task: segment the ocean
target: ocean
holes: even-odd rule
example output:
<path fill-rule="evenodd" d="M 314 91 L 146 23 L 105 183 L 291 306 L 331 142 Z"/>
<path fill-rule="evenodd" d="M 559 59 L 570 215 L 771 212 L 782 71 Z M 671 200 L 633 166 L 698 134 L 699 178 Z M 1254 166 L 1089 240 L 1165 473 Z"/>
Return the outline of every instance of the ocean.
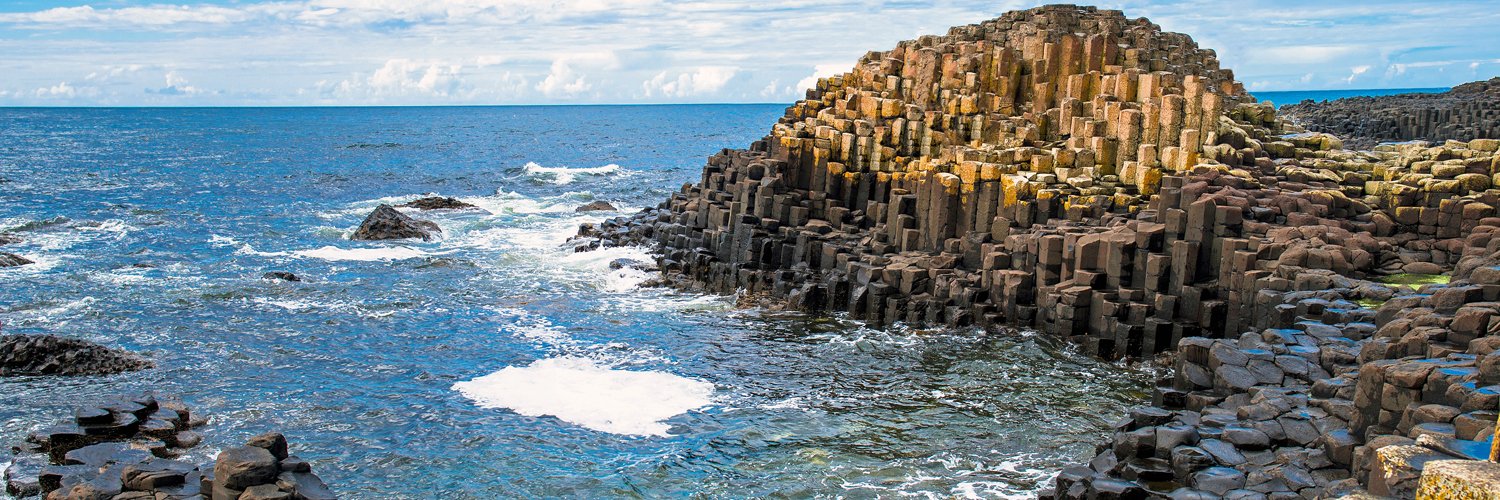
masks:
<path fill-rule="evenodd" d="M 574 254 L 563 244 L 579 225 L 653 206 L 699 176 L 707 155 L 759 139 L 784 111 L 781 105 L 515 107 L 0 109 L 0 228 L 25 240 L 1 248 L 37 262 L 0 271 L 0 323 L 4 333 L 46 333 L 78 337 L 140 352 L 156 362 L 156 369 L 105 377 L 0 379 L 0 443 L 16 443 L 35 430 L 69 418 L 71 406 L 144 389 L 177 396 L 210 418 L 203 443 L 185 458 L 200 463 L 262 431 L 283 431 L 297 453 L 344 498 L 894 496 L 1027 498 L 1060 468 L 1088 461 L 1116 420 L 1147 400 L 1154 376 L 1145 370 L 1099 362 L 1036 332 L 874 328 L 846 319 L 736 308 L 734 298 L 643 287 L 647 273 L 608 266 L 616 258 L 650 259 L 644 248 L 621 248 Z M 408 212 L 438 223 L 444 235 L 435 241 L 361 242 L 346 239 L 373 208 L 426 194 L 458 197 L 484 211 Z M 621 211 L 576 213 L 575 206 L 606 199 Z M 301 283 L 261 279 L 268 270 L 296 273 Z"/>

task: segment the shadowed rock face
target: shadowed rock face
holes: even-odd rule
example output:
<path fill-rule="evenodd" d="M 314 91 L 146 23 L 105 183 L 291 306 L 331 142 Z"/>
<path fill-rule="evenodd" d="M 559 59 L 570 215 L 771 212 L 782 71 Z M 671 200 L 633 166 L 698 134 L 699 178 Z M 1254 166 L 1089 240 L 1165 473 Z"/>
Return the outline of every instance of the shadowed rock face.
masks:
<path fill-rule="evenodd" d="M 1271 498 L 1339 494 L 1368 484 L 1381 446 L 1413 443 L 1438 455 L 1461 453 L 1500 396 L 1500 331 L 1488 327 L 1500 312 L 1500 197 L 1491 180 L 1500 170 L 1496 141 L 1402 144 L 1354 152 L 1337 136 L 1307 131 L 1249 97 L 1212 54 L 1184 36 L 1114 11 L 1058 4 L 1019 12 L 868 54 L 848 73 L 821 80 L 758 142 L 711 156 L 700 178 L 656 208 L 582 227 L 573 244 L 577 251 L 620 245 L 655 246 L 664 278 L 675 285 L 758 298 L 766 307 L 842 313 L 869 323 L 1031 328 L 1067 338 L 1088 354 L 1111 359 L 1164 356 L 1176 369 L 1154 392 L 1152 406 L 1131 411 L 1086 465 L 1061 471 L 1049 496 L 1072 498 Z M 1451 272 L 1454 282 L 1410 288 L 1381 281 L 1400 273 Z M 1378 479 L 1379 487 L 1410 488 L 1406 476 Z"/>
<path fill-rule="evenodd" d="M 1416 140 L 1439 141 L 1453 140 L 1466 142 L 1476 139 L 1500 139 L 1500 78 L 1461 84 L 1447 92 L 1434 94 L 1409 94 L 1369 97 L 1353 97 L 1322 102 L 1308 101 L 1283 107 L 1281 112 L 1309 130 L 1334 134 L 1344 138 L 1349 146 L 1368 148 L 1378 143 Z"/>
<path fill-rule="evenodd" d="M 384 240 L 417 238 L 427 241 L 442 231 L 434 222 L 412 218 L 402 213 L 389 205 L 382 204 L 369 215 L 350 238 L 354 240 Z"/>
<path fill-rule="evenodd" d="M 153 366 L 151 362 L 134 354 L 85 341 L 48 335 L 9 335 L 0 338 L 0 376 L 73 375 L 103 375 L 149 368 Z"/>

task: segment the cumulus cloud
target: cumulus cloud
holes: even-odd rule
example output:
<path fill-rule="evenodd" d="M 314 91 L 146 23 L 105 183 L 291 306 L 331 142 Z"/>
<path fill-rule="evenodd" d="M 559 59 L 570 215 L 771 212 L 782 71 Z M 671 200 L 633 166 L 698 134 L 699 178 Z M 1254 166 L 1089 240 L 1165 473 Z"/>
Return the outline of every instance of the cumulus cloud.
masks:
<path fill-rule="evenodd" d="M 259 0 L 213 1 L 119 0 L 58 8 L 12 7 L 0 15 L 0 74 L 4 74 L 2 105 L 70 99 L 77 103 L 138 104 L 338 104 L 345 103 L 440 104 L 671 101 L 777 101 L 797 98 L 819 78 L 840 74 L 868 50 L 889 48 L 899 40 L 945 32 L 949 26 L 976 22 L 1035 3 L 1018 0 L 957 0 L 930 3 L 853 0 L 714 0 L 702 3 L 679 0 Z M 1495 69 L 1489 47 L 1500 46 L 1492 1 L 1471 0 L 1413 5 L 1395 0 L 1319 3 L 1267 0 L 1232 9 L 1205 9 L 1201 0 L 1120 0 L 1108 6 L 1191 35 L 1219 53 L 1224 63 L 1256 90 L 1448 86 Z M 68 81 L 74 94 L 40 92 Z M 182 80 L 162 82 L 169 70 Z"/>
<path fill-rule="evenodd" d="M 392 101 L 402 101 L 407 98 L 450 97 L 458 95 L 465 87 L 462 64 L 440 61 L 427 61 L 399 58 L 388 60 L 378 68 L 366 74 L 357 74 L 335 83 L 320 81 L 316 86 L 321 95 L 329 99 L 349 99 L 365 103 L 378 103 Z"/>
<path fill-rule="evenodd" d="M 670 77 L 666 71 L 661 72 L 642 84 L 646 97 L 662 96 L 667 97 L 689 97 L 710 95 L 721 90 L 736 74 L 738 69 L 733 67 L 715 66 L 703 66 L 690 72 L 680 73 L 675 77 Z"/>

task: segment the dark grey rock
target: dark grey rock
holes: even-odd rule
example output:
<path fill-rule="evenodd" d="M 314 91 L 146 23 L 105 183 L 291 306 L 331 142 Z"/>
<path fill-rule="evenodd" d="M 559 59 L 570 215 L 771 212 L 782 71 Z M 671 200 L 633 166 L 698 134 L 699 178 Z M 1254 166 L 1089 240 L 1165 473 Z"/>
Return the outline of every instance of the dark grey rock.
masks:
<path fill-rule="evenodd" d="M 34 263 L 33 261 L 21 256 L 12 253 L 4 252 L 0 252 L 0 268 L 21 266 Z"/>
<path fill-rule="evenodd" d="M 247 441 L 246 445 L 263 448 L 269 451 L 278 461 L 287 458 L 288 454 L 288 444 L 286 439 L 282 434 L 274 432 L 270 432 L 253 437 Z"/>
<path fill-rule="evenodd" d="M 442 230 L 433 222 L 413 218 L 402 213 L 389 205 L 383 205 L 378 207 L 362 222 L 360 226 L 350 238 L 354 240 L 379 240 L 408 239 L 415 238 L 425 240 L 429 240 Z"/>
<path fill-rule="evenodd" d="M 265 279 L 280 280 L 292 282 L 299 282 L 303 280 L 296 275 L 290 272 L 280 271 L 271 271 L 263 274 L 262 278 Z"/>
<path fill-rule="evenodd" d="M 423 210 L 446 210 L 479 209 L 474 205 L 451 197 L 431 196 L 411 201 L 400 205 L 401 207 L 417 208 Z"/>
<path fill-rule="evenodd" d="M 1246 485 L 1246 475 L 1237 470 L 1226 467 L 1211 467 L 1192 474 L 1190 483 L 1194 488 L 1219 495 L 1223 495 L 1229 491 L 1241 488 Z"/>
<path fill-rule="evenodd" d="M 606 201 L 600 200 L 596 200 L 576 208 L 574 212 L 603 211 L 617 211 L 618 209 L 614 206 Z"/>
<path fill-rule="evenodd" d="M 131 353 L 82 340 L 46 335 L 27 335 L 0 335 L 0 376 L 79 375 L 103 375 L 145 369 L 153 366 L 151 362 Z"/>

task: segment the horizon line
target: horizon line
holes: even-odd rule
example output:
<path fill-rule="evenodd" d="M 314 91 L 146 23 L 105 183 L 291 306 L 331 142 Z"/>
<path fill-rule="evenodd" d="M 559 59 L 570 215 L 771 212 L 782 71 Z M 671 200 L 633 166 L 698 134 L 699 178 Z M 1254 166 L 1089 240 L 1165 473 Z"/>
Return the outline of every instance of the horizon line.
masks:
<path fill-rule="evenodd" d="M 474 108 L 487 107 L 553 107 L 670 106 L 741 106 L 792 105 L 794 102 L 706 102 L 684 103 L 512 103 L 490 104 L 278 104 L 269 105 L 257 104 L 167 105 L 0 105 L 0 109 L 231 109 L 235 108 L 252 109 L 338 108 L 447 108 L 470 107 Z M 1245 92 L 1253 96 L 1258 93 L 1388 91 L 1407 90 L 1451 90 L 1453 86 L 1447 87 L 1409 87 L 1342 89 L 1268 90 Z"/>

